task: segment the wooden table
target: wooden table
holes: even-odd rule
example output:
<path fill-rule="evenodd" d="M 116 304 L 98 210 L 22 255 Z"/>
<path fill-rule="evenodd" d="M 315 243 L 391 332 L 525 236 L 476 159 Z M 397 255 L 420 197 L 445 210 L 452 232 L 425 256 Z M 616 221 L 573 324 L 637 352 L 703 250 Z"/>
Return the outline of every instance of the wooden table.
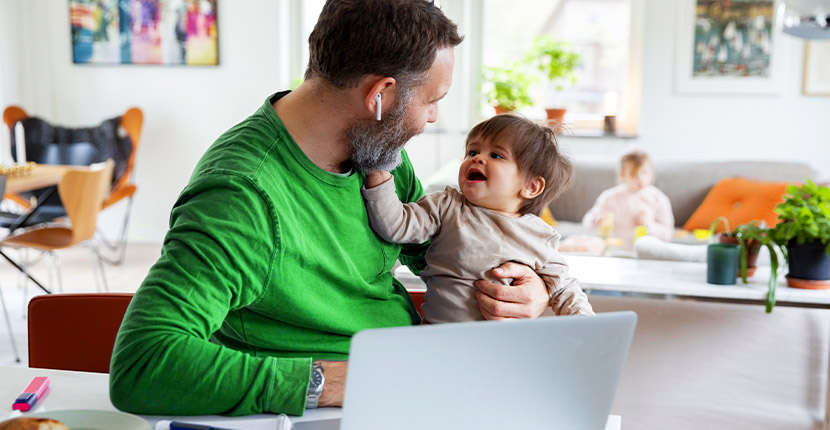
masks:
<path fill-rule="evenodd" d="M 64 173 L 71 169 L 88 170 L 89 168 L 85 166 L 53 165 L 43 164 L 37 164 L 29 173 L 18 175 L 8 176 L 6 184 L 6 193 L 18 193 L 42 188 L 58 184 Z"/>

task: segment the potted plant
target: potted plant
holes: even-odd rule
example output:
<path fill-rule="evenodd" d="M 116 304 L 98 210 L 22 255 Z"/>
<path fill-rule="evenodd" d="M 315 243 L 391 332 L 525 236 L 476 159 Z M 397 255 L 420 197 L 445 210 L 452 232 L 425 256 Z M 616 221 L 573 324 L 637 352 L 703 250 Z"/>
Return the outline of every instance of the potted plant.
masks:
<path fill-rule="evenodd" d="M 830 288 L 830 189 L 824 186 L 818 186 L 808 179 L 802 186 L 791 185 L 787 187 L 783 202 L 778 204 L 775 209 L 781 221 L 771 231 L 772 239 L 784 250 L 788 265 L 787 281 L 790 287 L 818 289 Z"/>
<path fill-rule="evenodd" d="M 542 35 L 535 39 L 527 59 L 529 63 L 533 65 L 544 74 L 551 87 L 549 91 L 553 93 L 551 100 L 546 107 L 548 119 L 562 122 L 566 109 L 557 105 L 554 101 L 556 92 L 562 91 L 566 83 L 573 85 L 576 81 L 575 70 L 579 63 L 580 57 L 567 42 L 559 41 L 548 35 Z"/>
<path fill-rule="evenodd" d="M 753 274 L 748 272 L 750 261 L 755 262 L 761 247 L 766 247 L 770 256 L 770 275 L 768 283 L 768 291 L 765 306 L 766 313 L 771 312 L 775 304 L 775 295 L 778 279 L 778 255 L 776 251 L 777 244 L 773 238 L 772 229 L 767 228 L 763 223 L 754 220 L 749 223 L 740 225 L 732 232 L 729 228 L 728 221 L 723 217 L 717 217 L 710 226 L 710 233 L 714 234 L 715 227 L 720 221 L 725 224 L 725 232 L 719 236 L 720 243 L 730 243 L 739 245 L 739 274 L 743 282 L 747 283 L 747 277 Z"/>
<path fill-rule="evenodd" d="M 747 283 L 746 278 L 753 276 L 757 267 L 757 259 L 761 246 L 766 244 L 768 240 L 766 226 L 761 222 L 754 220 L 749 223 L 737 226 L 733 231 L 727 231 L 719 235 L 719 243 L 729 243 L 738 245 L 740 250 L 740 256 L 739 273 L 744 283 Z"/>
<path fill-rule="evenodd" d="M 493 66 L 484 68 L 484 80 L 489 86 L 486 93 L 487 100 L 490 105 L 494 106 L 497 114 L 504 113 L 520 109 L 533 104 L 533 100 L 530 95 L 529 88 L 534 79 L 517 64 L 512 63 L 502 67 Z"/>

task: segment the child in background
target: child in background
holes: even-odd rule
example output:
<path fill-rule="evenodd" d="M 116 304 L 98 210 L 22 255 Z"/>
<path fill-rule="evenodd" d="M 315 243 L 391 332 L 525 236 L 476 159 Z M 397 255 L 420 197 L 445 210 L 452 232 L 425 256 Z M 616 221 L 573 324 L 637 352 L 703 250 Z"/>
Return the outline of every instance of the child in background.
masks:
<path fill-rule="evenodd" d="M 432 240 L 426 255 L 427 267 L 419 274 L 427 285 L 424 304 L 421 309 L 425 320 L 431 323 L 455 322 L 484 319 L 478 307 L 473 282 L 480 279 L 503 283 L 489 272 L 509 260 L 532 267 L 545 283 L 550 294 L 550 305 L 557 315 L 593 315 L 593 310 L 577 280 L 568 276 L 566 263 L 557 250 L 559 234 L 536 215 L 564 190 L 571 180 L 572 167 L 569 160 L 560 153 L 552 130 L 515 115 L 498 115 L 475 126 L 468 135 L 466 142 L 466 155 L 459 172 L 458 181 L 460 191 L 450 187 L 441 192 L 429 194 L 414 203 L 402 204 L 395 193 L 395 188 L 389 172 L 368 172 L 363 193 L 372 227 L 383 240 L 398 243 L 421 243 Z"/>
<path fill-rule="evenodd" d="M 674 228 L 674 220 L 670 201 L 666 195 L 653 185 L 654 177 L 653 167 L 648 155 L 644 151 L 635 150 L 625 153 L 622 157 L 620 163 L 619 178 L 620 184 L 601 193 L 593 207 L 584 215 L 583 222 L 584 227 L 600 230 L 604 235 L 610 234 L 623 240 L 626 247 L 630 247 L 635 239 L 635 231 L 640 226 L 644 227 L 647 234 L 665 241 L 671 240 Z"/>

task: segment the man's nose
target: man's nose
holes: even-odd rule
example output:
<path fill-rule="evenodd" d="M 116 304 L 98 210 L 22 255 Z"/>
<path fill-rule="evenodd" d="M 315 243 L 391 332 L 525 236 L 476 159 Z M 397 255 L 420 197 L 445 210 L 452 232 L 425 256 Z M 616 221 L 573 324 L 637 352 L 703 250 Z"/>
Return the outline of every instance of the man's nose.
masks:
<path fill-rule="evenodd" d="M 432 123 L 436 122 L 437 118 L 437 113 L 438 111 L 437 106 L 431 106 L 428 111 L 428 117 L 427 119 L 428 123 Z"/>

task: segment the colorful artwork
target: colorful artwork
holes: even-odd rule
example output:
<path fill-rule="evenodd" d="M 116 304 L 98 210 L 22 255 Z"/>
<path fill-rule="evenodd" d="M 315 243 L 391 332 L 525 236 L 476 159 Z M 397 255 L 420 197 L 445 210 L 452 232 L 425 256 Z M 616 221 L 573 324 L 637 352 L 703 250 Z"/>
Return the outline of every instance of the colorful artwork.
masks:
<path fill-rule="evenodd" d="M 773 0 L 697 0 L 694 30 L 693 77 L 767 77 L 770 73 L 774 8 Z"/>
<path fill-rule="evenodd" d="M 154 64 L 177 65 L 218 65 L 216 0 L 69 0 L 74 64 Z"/>

